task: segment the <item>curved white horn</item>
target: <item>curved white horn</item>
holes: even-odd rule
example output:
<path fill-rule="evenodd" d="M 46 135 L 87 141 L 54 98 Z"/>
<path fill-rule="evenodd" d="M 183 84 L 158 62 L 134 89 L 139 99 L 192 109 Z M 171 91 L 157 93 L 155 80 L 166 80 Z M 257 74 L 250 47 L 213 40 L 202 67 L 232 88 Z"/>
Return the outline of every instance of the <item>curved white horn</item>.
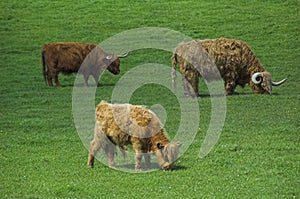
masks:
<path fill-rule="evenodd" d="M 273 82 L 272 80 L 272 85 L 274 86 L 278 86 L 284 83 L 287 79 L 287 78 L 284 79 L 278 82 Z"/>
<path fill-rule="evenodd" d="M 108 55 L 107 57 L 106 55 L 106 59 L 110 60 L 111 58 L 112 60 L 112 55 Z"/>
<path fill-rule="evenodd" d="M 252 80 L 254 84 L 258 84 L 262 82 L 262 74 L 259 72 L 255 73 L 252 75 L 251 81 Z"/>
<path fill-rule="evenodd" d="M 119 59 L 120 58 L 124 58 L 125 57 L 130 53 L 126 52 L 124 53 L 122 54 L 124 55 L 117 55 Z"/>

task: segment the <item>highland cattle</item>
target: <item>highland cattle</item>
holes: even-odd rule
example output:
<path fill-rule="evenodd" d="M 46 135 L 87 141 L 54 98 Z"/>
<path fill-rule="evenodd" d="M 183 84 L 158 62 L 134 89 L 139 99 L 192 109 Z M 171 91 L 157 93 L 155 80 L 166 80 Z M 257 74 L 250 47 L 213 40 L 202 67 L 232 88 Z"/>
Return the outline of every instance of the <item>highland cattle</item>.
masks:
<path fill-rule="evenodd" d="M 95 44 L 80 43 L 74 42 L 57 42 L 55 43 L 45 44 L 41 50 L 42 58 L 42 72 L 45 80 L 49 86 L 53 86 L 52 82 L 53 78 L 57 87 L 61 87 L 58 78 L 59 73 L 64 73 L 62 74 L 68 75 L 79 72 L 83 74 L 84 78 L 84 82 L 85 86 L 88 86 L 88 81 L 90 74 L 94 77 L 97 86 L 99 86 L 98 79 L 102 72 L 107 68 L 111 73 L 116 75 L 120 73 L 120 62 L 119 58 L 126 57 L 128 53 L 124 53 L 123 55 L 119 55 L 111 54 L 106 52 L 99 46 Z"/>
<path fill-rule="evenodd" d="M 185 88 L 189 86 L 186 86 L 187 82 L 194 88 L 195 95 L 199 97 L 198 90 L 198 78 L 202 76 L 206 76 L 207 73 L 211 75 L 204 79 L 210 81 L 217 77 L 216 72 L 216 67 L 224 81 L 225 93 L 227 95 L 233 94 L 237 84 L 244 88 L 246 84 L 249 84 L 252 89 L 253 93 L 258 93 L 262 94 L 265 93 L 272 94 L 272 86 L 278 86 L 284 83 L 287 78 L 277 82 L 272 81 L 270 73 L 266 71 L 253 52 L 247 44 L 242 41 L 223 38 L 218 38 L 220 39 L 194 40 L 186 43 L 180 44 L 176 47 L 172 56 L 172 78 L 173 84 L 175 84 L 176 74 L 176 65 L 179 64 L 180 70 L 184 77 L 183 84 Z M 196 60 L 193 62 L 187 60 L 189 60 Z"/>
<path fill-rule="evenodd" d="M 145 164 L 147 168 L 151 168 L 150 154 L 154 153 L 156 155 L 161 168 L 165 170 L 172 169 L 173 164 L 178 157 L 180 144 L 179 142 L 171 142 L 162 125 L 158 117 L 150 110 L 143 107 L 129 104 L 113 104 L 103 101 L 96 107 L 96 111 L 95 115 L 96 119 L 94 133 L 94 137 L 91 142 L 88 160 L 88 167 L 94 167 L 94 159 L 99 149 L 103 149 L 108 159 L 108 163 L 109 167 L 115 167 L 114 158 L 116 150 L 116 145 L 125 150 L 127 145 L 131 144 L 135 155 L 135 171 L 141 171 L 141 161 L 143 156 L 145 159 Z"/>

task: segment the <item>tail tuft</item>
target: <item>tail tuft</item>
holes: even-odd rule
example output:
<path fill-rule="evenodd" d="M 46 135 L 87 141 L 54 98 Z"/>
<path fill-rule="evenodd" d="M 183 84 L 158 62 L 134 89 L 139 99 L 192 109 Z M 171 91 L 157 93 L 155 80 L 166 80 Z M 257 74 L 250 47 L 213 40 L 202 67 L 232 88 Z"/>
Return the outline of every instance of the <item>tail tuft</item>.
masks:
<path fill-rule="evenodd" d="M 43 48 L 41 53 L 42 59 L 42 72 L 44 79 L 46 83 L 47 86 L 47 76 L 46 67 L 45 58 L 45 54 L 46 50 L 44 49 Z"/>

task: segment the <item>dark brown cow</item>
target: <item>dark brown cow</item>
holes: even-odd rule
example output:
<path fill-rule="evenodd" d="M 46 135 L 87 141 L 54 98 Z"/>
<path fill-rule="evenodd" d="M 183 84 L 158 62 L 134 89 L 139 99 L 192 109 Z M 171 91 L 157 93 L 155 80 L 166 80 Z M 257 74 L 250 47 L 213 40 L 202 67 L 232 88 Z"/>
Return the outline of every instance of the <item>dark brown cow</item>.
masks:
<path fill-rule="evenodd" d="M 98 80 L 100 75 L 106 68 L 113 74 L 119 74 L 120 72 L 119 65 L 120 67 L 120 62 L 119 58 L 127 56 L 127 53 L 121 56 L 116 55 L 107 53 L 100 47 L 95 44 L 91 44 L 71 42 L 55 42 L 57 43 L 45 44 L 42 49 L 42 55 L 43 75 L 49 86 L 53 86 L 52 79 L 54 79 L 57 87 L 62 87 L 58 80 L 58 75 L 60 72 L 66 75 L 79 72 L 84 75 L 85 86 L 88 86 L 88 79 L 91 74 L 94 78 L 97 86 L 99 85 Z"/>

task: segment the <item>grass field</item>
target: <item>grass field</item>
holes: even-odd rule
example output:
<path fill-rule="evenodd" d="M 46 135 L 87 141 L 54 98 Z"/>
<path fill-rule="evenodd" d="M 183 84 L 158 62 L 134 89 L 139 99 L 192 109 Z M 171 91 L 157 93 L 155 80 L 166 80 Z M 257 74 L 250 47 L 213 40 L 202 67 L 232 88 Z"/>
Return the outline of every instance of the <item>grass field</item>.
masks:
<path fill-rule="evenodd" d="M 300 198 L 300 69 L 300 0 L 243 0 L 161 1 L 152 0 L 100 1 L 89 0 L 85 1 L 15 0 L 1 0 L 0 5 L 0 134 L 1 148 L 0 165 L 1 171 L 0 198 Z M 193 38 L 208 38 L 227 37 L 246 41 L 276 81 L 288 76 L 288 81 L 280 87 L 273 88 L 274 95 L 253 95 L 249 87 L 236 89 L 237 94 L 227 97 L 227 115 L 221 137 L 209 155 L 204 158 L 198 158 L 199 150 L 206 134 L 210 120 L 211 104 L 204 81 L 200 82 L 200 92 L 204 97 L 199 98 L 200 120 L 199 130 L 192 144 L 176 163 L 176 169 L 172 171 L 157 170 L 153 172 L 134 174 L 111 169 L 96 160 L 94 169 L 88 169 L 86 165 L 88 152 L 78 135 L 72 115 L 72 99 L 73 85 L 76 76 L 59 76 L 63 88 L 51 88 L 45 85 L 42 75 L 40 50 L 43 44 L 58 41 L 72 41 L 94 43 L 99 43 L 123 31 L 145 27 L 159 27 L 174 30 Z M 122 76 L 136 66 L 148 63 L 158 63 L 170 66 L 171 53 L 153 49 L 145 49 L 132 52 L 127 58 L 121 60 L 121 74 L 116 76 L 105 71 L 100 81 L 103 85 L 97 89 L 95 105 L 102 99 L 109 101 L 115 84 Z M 178 126 L 180 116 L 176 100 L 171 92 L 165 88 L 157 85 L 146 85 L 136 91 L 129 103 L 146 105 L 161 104 L 167 111 L 168 116 L 165 127 L 172 137 Z"/>

